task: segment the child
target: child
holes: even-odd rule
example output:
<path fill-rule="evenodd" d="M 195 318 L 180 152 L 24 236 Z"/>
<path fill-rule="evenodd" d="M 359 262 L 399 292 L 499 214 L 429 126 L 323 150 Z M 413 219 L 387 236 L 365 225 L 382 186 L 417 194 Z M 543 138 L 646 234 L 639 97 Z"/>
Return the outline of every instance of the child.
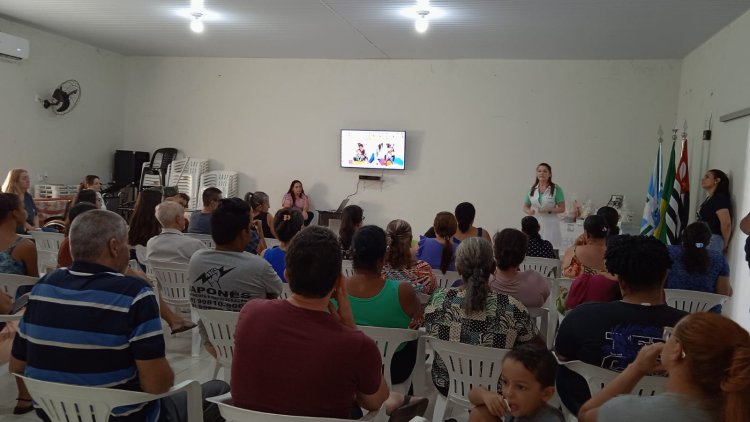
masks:
<path fill-rule="evenodd" d="M 555 376 L 557 369 L 557 362 L 553 354 L 541 343 L 526 343 L 513 348 L 503 359 L 500 383 L 502 390 L 501 394 L 490 392 L 483 387 L 479 386 L 472 389 L 469 395 L 470 402 L 476 406 L 470 413 L 469 422 L 490 421 L 519 422 L 565 422 L 562 413 L 546 403 L 553 395 L 555 391 Z"/>

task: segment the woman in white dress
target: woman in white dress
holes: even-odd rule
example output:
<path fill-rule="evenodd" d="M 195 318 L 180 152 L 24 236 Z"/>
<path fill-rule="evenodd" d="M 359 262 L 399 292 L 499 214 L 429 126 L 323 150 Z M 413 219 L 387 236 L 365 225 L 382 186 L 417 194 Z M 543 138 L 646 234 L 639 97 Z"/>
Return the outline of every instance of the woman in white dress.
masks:
<path fill-rule="evenodd" d="M 560 249 L 561 245 L 561 235 L 559 219 L 557 215 L 565 212 L 565 203 L 563 189 L 559 186 L 552 182 L 551 166 L 546 163 L 540 163 L 536 169 L 536 179 L 525 199 L 523 210 L 526 214 L 535 216 L 539 222 L 541 227 L 541 235 L 543 239 L 550 241 L 555 249 Z"/>

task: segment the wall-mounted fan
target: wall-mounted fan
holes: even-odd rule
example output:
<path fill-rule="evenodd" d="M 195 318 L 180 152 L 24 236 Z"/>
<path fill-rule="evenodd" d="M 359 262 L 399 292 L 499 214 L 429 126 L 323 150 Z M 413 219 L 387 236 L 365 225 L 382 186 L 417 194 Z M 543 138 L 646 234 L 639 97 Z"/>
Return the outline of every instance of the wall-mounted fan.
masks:
<path fill-rule="evenodd" d="M 51 97 L 42 101 L 43 107 L 46 109 L 52 109 L 55 114 L 61 115 L 66 114 L 74 108 L 79 100 L 81 95 L 81 88 L 79 83 L 75 80 L 67 80 L 58 86 L 54 91 Z"/>

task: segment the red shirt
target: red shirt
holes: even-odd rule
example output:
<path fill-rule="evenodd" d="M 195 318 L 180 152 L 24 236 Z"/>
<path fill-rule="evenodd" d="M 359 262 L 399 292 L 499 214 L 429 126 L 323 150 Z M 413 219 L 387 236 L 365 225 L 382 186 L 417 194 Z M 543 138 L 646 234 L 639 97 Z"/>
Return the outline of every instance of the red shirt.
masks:
<path fill-rule="evenodd" d="M 236 330 L 231 379 L 231 388 L 234 405 L 240 407 L 263 412 L 290 415 L 349 419 L 357 391 L 367 395 L 376 393 L 381 383 L 381 357 L 375 342 L 360 331 L 344 326 L 326 312 L 309 310 L 297 307 L 284 300 L 255 300 L 248 301 L 240 313 Z"/>

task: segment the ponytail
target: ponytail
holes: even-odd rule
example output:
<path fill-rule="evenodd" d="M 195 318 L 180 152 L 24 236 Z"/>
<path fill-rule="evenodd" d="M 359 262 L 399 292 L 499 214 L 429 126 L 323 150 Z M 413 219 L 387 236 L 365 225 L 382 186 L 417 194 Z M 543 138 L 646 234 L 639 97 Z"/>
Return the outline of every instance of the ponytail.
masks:
<path fill-rule="evenodd" d="M 461 242 L 456 253 L 456 267 L 464 282 L 464 287 L 466 291 L 464 300 L 462 306 L 467 312 L 482 311 L 486 308 L 486 304 L 490 293 L 489 280 L 489 276 L 494 270 L 495 265 L 492 255 L 492 247 L 489 242 L 482 238 L 476 237 L 470 237 Z"/>
<path fill-rule="evenodd" d="M 682 235 L 683 257 L 683 262 L 688 274 L 705 274 L 710 263 L 710 259 L 707 247 L 711 238 L 711 232 L 708 226 L 703 222 L 694 222 L 686 227 Z"/>
<path fill-rule="evenodd" d="M 444 274 L 447 272 L 450 265 L 453 260 L 453 242 L 451 237 L 444 237 L 444 243 L 441 255 L 440 268 L 441 272 Z"/>
<path fill-rule="evenodd" d="M 488 280 L 488 274 L 485 274 L 480 268 L 474 268 L 471 274 L 464 278 L 466 285 L 466 299 L 463 304 L 463 308 L 467 311 L 480 311 L 485 309 L 486 301 L 490 291 Z"/>

